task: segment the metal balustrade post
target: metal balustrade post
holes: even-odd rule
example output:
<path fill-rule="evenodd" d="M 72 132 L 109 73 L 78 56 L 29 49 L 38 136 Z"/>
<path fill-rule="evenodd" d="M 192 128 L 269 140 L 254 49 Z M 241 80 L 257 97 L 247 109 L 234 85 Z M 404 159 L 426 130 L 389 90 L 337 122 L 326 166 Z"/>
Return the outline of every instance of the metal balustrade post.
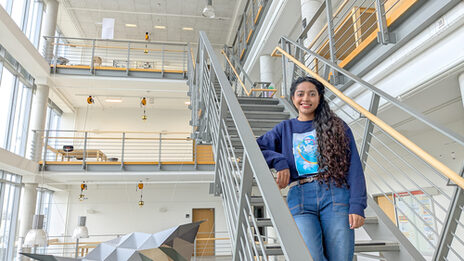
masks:
<path fill-rule="evenodd" d="M 371 120 L 370 120 L 366 118 L 365 128 L 364 131 L 361 148 L 360 152 L 362 168 L 365 169 L 365 167 L 367 159 L 373 133 L 374 125 Z M 380 97 L 380 96 L 374 93 L 372 93 L 371 101 L 370 105 L 369 110 L 373 115 L 377 115 L 379 105 Z"/>
<path fill-rule="evenodd" d="M 240 240 L 244 235 L 242 228 L 242 223 L 247 222 L 248 217 L 244 216 L 243 211 L 246 205 L 246 196 L 251 194 L 253 179 L 253 172 L 250 165 L 248 155 L 244 155 L 244 158 L 242 170 L 242 174 L 239 195 L 239 202 L 237 210 L 238 218 L 234 233 L 235 233 L 235 241 L 233 244 L 234 251 L 232 261 L 240 261 L 239 255 L 241 248 Z"/>
<path fill-rule="evenodd" d="M 60 40 L 60 36 L 59 38 L 58 36 L 57 41 L 54 47 L 53 48 L 53 53 L 50 57 L 50 59 L 53 59 L 54 56 L 54 73 L 56 73 L 57 69 L 58 48 L 58 44 Z M 50 40 L 45 42 L 47 43 L 48 44 Z M 48 50 L 47 51 L 48 53 Z M 51 60 L 50 61 L 51 63 Z"/>
<path fill-rule="evenodd" d="M 186 72 L 186 67 L 187 57 L 187 53 L 185 49 L 185 45 L 183 48 L 183 75 L 185 78 Z"/>
<path fill-rule="evenodd" d="M 162 147 L 162 133 L 160 133 L 159 136 L 159 149 L 158 162 L 158 166 L 161 171 L 161 155 L 162 151 L 161 153 Z"/>
<path fill-rule="evenodd" d="M 216 156 L 215 163 L 216 161 L 215 167 L 214 194 L 215 196 L 219 196 L 222 192 L 221 189 L 219 173 L 219 157 L 223 154 L 219 154 L 222 148 L 222 144 L 221 140 L 223 136 L 223 126 L 222 122 L 225 118 L 227 114 L 227 105 L 224 99 L 224 97 L 222 91 L 221 92 L 220 106 L 219 115 L 217 141 L 215 152 L 214 156 Z"/>
<path fill-rule="evenodd" d="M 335 45 L 334 33 L 333 14 L 331 0 L 325 0 L 326 2 L 326 7 L 327 25 L 328 25 L 327 29 L 329 41 L 329 43 L 330 59 L 332 63 L 337 64 L 336 52 Z M 339 74 L 336 70 L 332 70 L 333 74 L 333 82 L 332 80 L 334 86 L 335 85 L 339 84 Z"/>
<path fill-rule="evenodd" d="M 164 77 L 164 73 L 165 61 L 165 47 L 163 43 L 162 48 L 162 59 L 161 63 L 162 62 L 161 77 Z"/>
<path fill-rule="evenodd" d="M 198 145 L 196 141 L 197 140 L 192 140 L 193 142 L 194 156 L 193 154 L 194 160 L 194 169 L 197 169 L 198 165 L 198 161 L 197 154 Z"/>
<path fill-rule="evenodd" d="M 386 19 L 386 15 L 384 5 L 384 0 L 375 0 L 376 8 L 377 22 L 379 31 L 377 35 L 377 39 L 379 43 L 385 45 L 396 42 L 396 38 L 394 34 L 389 32 L 387 23 Z"/>
<path fill-rule="evenodd" d="M 84 144 L 83 155 L 83 159 L 82 168 L 85 169 L 86 169 L 86 162 L 87 150 L 88 132 L 85 132 L 84 137 Z"/>
<path fill-rule="evenodd" d="M 285 55 L 282 55 L 282 71 L 283 75 L 282 82 L 281 91 L 280 95 L 283 96 L 287 97 L 287 66 L 288 60 Z M 280 42 L 281 48 L 285 50 L 286 42 L 284 39 L 281 39 Z"/>
<path fill-rule="evenodd" d="M 95 48 L 96 40 L 92 40 L 92 50 L 91 54 L 90 69 L 90 73 L 93 74 L 94 74 L 94 64 Z"/>
<path fill-rule="evenodd" d="M 130 52 L 131 46 L 129 41 L 128 46 L 127 60 L 126 71 L 126 76 L 130 75 L 129 74 L 130 60 Z"/>
<path fill-rule="evenodd" d="M 45 133 L 45 138 L 43 146 L 43 154 L 42 152 L 43 157 L 42 161 L 43 165 L 44 170 L 45 169 L 46 163 L 46 158 L 48 145 L 49 135 L 49 130 L 46 130 Z M 40 135 L 38 135 L 38 139 L 41 139 L 39 130 L 36 132 Z"/>
<path fill-rule="evenodd" d="M 125 146 L 125 138 L 126 134 L 124 131 L 122 134 L 122 143 L 121 158 L 121 170 L 125 169 L 124 168 L 124 162 Z"/>
<path fill-rule="evenodd" d="M 457 222 L 460 218 L 462 214 L 462 208 L 464 205 L 464 191 L 458 186 L 456 186 L 453 198 L 452 199 L 450 205 L 451 206 L 445 220 L 441 235 L 438 242 L 437 247 L 432 260 L 446 260 L 445 257 L 447 257 L 455 234 L 458 227 L 458 223 Z M 460 175 L 462 178 L 464 175 L 464 165 L 461 170 Z"/>

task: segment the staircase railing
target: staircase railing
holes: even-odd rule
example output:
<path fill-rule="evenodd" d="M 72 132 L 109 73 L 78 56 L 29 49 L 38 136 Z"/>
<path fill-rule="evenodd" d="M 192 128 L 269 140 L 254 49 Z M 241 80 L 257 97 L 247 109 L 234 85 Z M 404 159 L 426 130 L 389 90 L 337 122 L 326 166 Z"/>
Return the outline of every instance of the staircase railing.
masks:
<path fill-rule="evenodd" d="M 233 55 L 230 48 L 225 47 L 221 52 L 224 56 L 226 61 L 225 70 L 227 76 L 234 90 L 236 95 L 240 96 L 267 97 L 273 97 L 277 91 L 276 89 L 270 89 L 273 87 L 270 87 L 271 82 L 259 82 L 253 81 L 245 71 L 241 65 L 238 58 Z"/>
<path fill-rule="evenodd" d="M 232 243 L 233 260 L 268 260 L 271 249 L 260 233 L 251 205 L 251 193 L 253 180 L 255 180 L 275 230 L 282 252 L 287 260 L 312 260 L 311 256 L 283 199 L 272 175 L 256 142 L 250 126 L 240 106 L 237 98 L 211 45 L 204 32 L 200 32 L 200 37 L 196 62 L 195 79 L 188 82 L 191 84 L 192 110 L 201 112 L 199 124 L 200 131 L 205 126 L 203 130 L 208 133 L 212 141 L 216 166 L 214 193 L 222 196 L 224 209 L 226 213 L 226 220 Z M 228 129 L 231 125 L 236 128 L 240 141 L 243 146 L 243 154 L 236 155 L 233 148 Z M 219 89 L 216 93 L 215 87 Z"/>
<path fill-rule="evenodd" d="M 464 218 L 462 214 L 464 203 L 464 179 L 449 167 L 439 161 L 389 125 L 376 116 L 380 109 L 394 107 L 407 114 L 409 118 L 424 123 L 418 127 L 440 133 L 436 137 L 454 144 L 459 154 L 463 151 L 464 137 L 434 122 L 412 108 L 358 77 L 345 70 L 333 62 L 289 39 L 281 37 L 281 45 L 273 52 L 282 54 L 284 74 L 289 66 L 293 67 L 293 75 L 286 75 L 290 80 L 308 74 L 322 82 L 327 88 L 330 104 L 340 117 L 348 123 L 352 130 L 357 142 L 368 185 L 369 206 L 376 210 L 382 209 L 392 221 L 385 217 L 381 222 L 394 223 L 390 227 L 404 249 L 416 260 L 424 260 L 432 256 L 434 260 L 463 260 L 464 234 Z M 313 57 L 334 73 L 347 78 L 365 89 L 368 94 L 361 97 L 367 97 L 371 94 L 369 109 L 365 109 L 346 94 L 341 92 L 327 80 L 327 74 L 307 67 L 304 58 L 299 61 L 296 57 Z M 357 98 L 366 104 L 366 99 Z M 380 219 L 384 215 L 377 213 Z M 404 241 L 405 236 L 410 242 Z"/>

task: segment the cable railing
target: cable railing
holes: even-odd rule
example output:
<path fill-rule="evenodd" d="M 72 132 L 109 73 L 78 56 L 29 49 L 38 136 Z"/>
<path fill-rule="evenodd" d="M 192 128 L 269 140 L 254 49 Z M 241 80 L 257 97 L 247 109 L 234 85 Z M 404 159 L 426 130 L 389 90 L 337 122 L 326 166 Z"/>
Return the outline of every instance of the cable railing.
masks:
<path fill-rule="evenodd" d="M 52 37 L 46 36 L 47 44 L 44 48 L 43 53 L 55 73 L 59 69 L 78 69 L 93 75 L 96 71 L 114 71 L 128 74 L 136 72 L 180 73 L 185 74 L 187 70 L 188 49 L 188 45 L 184 44 L 161 43 L 148 41 L 127 41 L 98 39 L 59 37 Z"/>
<path fill-rule="evenodd" d="M 188 132 L 126 132 L 104 131 L 45 130 L 35 132 L 43 142 L 43 153 L 41 159 L 41 163 L 45 165 L 50 164 L 108 164 L 112 165 L 139 164 L 152 164 L 156 165 L 169 164 L 214 164 L 212 158 L 211 145 L 206 145 L 196 144 L 195 140 L 191 139 Z"/>
<path fill-rule="evenodd" d="M 230 48 L 225 47 L 221 52 L 225 56 L 226 62 L 225 71 L 231 84 L 234 91 L 237 96 L 264 97 L 273 97 L 277 91 L 274 87 L 270 86 L 271 82 L 259 82 L 253 81 L 243 69 L 243 68 L 238 60 L 238 58 L 233 55 Z"/>
<path fill-rule="evenodd" d="M 331 61 L 295 42 L 283 37 L 281 42 L 285 49 L 277 47 L 276 52 L 281 53 L 286 67 L 290 63 L 295 65 L 293 75 L 287 75 L 292 79 L 300 76 L 309 75 L 324 83 L 328 92 L 326 96 L 332 108 L 351 128 L 357 143 L 365 172 L 370 198 L 369 204 L 377 204 L 403 234 L 414 248 L 411 253 L 418 251 L 423 259 L 444 260 L 463 260 L 462 250 L 464 246 L 464 218 L 461 214 L 463 209 L 464 201 L 463 190 L 464 186 L 463 171 L 459 174 L 436 159 L 376 116 L 377 112 L 390 106 L 394 106 L 419 122 L 415 127 L 438 133 L 450 142 L 456 144 L 462 152 L 464 145 L 464 138 L 427 118 L 423 115 L 356 76 L 341 68 Z M 371 96 L 370 107 L 366 109 L 338 90 L 315 70 L 304 65 L 304 58 L 299 60 L 295 58 L 297 53 L 302 57 L 309 55 L 318 60 L 333 71 L 349 79 L 365 89 Z"/>
<path fill-rule="evenodd" d="M 195 79 L 190 81 L 192 93 L 191 97 L 194 111 L 202 110 L 198 120 L 200 132 L 209 133 L 205 138 L 210 138 L 213 145 L 214 155 L 216 164 L 214 194 L 223 198 L 223 206 L 226 213 L 226 222 L 231 239 L 233 260 L 270 260 L 270 256 L 274 254 L 276 249 L 288 260 L 312 260 L 311 256 L 285 203 L 276 185 L 273 177 L 256 142 L 248 122 L 240 106 L 237 98 L 211 45 L 204 32 L 200 32 L 200 38 L 197 58 Z M 261 233 L 260 225 L 251 205 L 252 193 L 252 185 L 255 181 L 259 189 L 253 191 L 253 193 L 260 193 L 276 235 L 276 242 L 272 242 L 267 236 Z M 238 132 L 240 146 L 243 146 L 243 151 L 235 151 L 229 131 L 230 127 Z"/>
<path fill-rule="evenodd" d="M 342 1 L 336 6 L 332 6 L 332 0 L 325 0 L 316 14 L 308 24 L 296 41 L 301 44 L 304 42 L 304 46 L 343 68 L 355 59 L 364 50 L 377 39 L 382 44 L 395 43 L 395 36 L 389 31 L 389 27 L 394 23 L 414 5 L 419 1 L 417 0 L 346 0 Z M 319 62 L 317 58 L 308 54 L 304 57 L 297 57 L 310 69 L 319 73 L 323 64 Z M 319 29 L 322 20 L 324 25 Z M 312 32 L 308 39 L 308 32 Z M 328 80 L 328 75 L 324 78 Z"/>

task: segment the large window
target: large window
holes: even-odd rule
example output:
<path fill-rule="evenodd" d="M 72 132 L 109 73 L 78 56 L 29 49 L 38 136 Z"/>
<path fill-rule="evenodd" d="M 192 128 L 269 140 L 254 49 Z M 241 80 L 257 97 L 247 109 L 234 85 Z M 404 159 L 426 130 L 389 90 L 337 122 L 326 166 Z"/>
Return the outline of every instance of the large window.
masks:
<path fill-rule="evenodd" d="M 30 114 L 32 99 L 32 88 L 23 83 L 18 76 L 13 75 L 8 68 L 3 67 L 0 72 L 0 137 L 0 147 L 22 156 L 25 156 L 25 151 L 27 139 L 27 132 L 29 125 Z"/>
<path fill-rule="evenodd" d="M 7 12 L 36 48 L 38 48 L 39 38 L 42 21 L 43 11 L 43 2 L 40 0 L 0 0 L 0 3 Z"/>
<path fill-rule="evenodd" d="M 0 170 L 0 260 L 13 260 L 14 254 L 14 244 L 17 221 L 19 201 L 21 189 L 21 176 L 7 173 Z"/>
<path fill-rule="evenodd" d="M 3 67 L 3 71 L 0 75 L 0 113 L 0 147 L 7 149 L 7 144 L 11 114 L 13 96 L 13 92 L 15 85 L 15 77 L 10 71 Z"/>
<path fill-rule="evenodd" d="M 27 140 L 27 132 L 29 124 L 31 104 L 32 102 L 32 90 L 20 82 L 15 97 L 15 101 L 14 112 L 12 122 L 12 130 L 10 139 L 9 150 L 14 153 L 24 156 Z"/>

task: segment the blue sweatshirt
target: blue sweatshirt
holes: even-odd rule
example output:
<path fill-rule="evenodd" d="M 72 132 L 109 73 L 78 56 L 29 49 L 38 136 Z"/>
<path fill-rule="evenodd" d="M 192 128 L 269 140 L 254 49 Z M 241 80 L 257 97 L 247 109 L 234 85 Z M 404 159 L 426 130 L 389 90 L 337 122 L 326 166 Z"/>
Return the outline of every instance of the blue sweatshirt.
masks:
<path fill-rule="evenodd" d="M 317 139 L 316 132 L 311 121 L 300 121 L 295 118 L 284 121 L 275 126 L 273 129 L 257 139 L 259 145 L 269 167 L 278 171 L 289 168 L 290 172 L 290 182 L 309 176 L 313 175 L 319 172 L 319 167 L 317 161 Z M 351 156 L 349 170 L 346 177 L 350 189 L 349 214 L 357 214 L 364 217 L 364 210 L 367 205 L 365 178 L 353 135 L 351 130 L 345 123 L 347 136 L 349 140 L 349 150 Z"/>

